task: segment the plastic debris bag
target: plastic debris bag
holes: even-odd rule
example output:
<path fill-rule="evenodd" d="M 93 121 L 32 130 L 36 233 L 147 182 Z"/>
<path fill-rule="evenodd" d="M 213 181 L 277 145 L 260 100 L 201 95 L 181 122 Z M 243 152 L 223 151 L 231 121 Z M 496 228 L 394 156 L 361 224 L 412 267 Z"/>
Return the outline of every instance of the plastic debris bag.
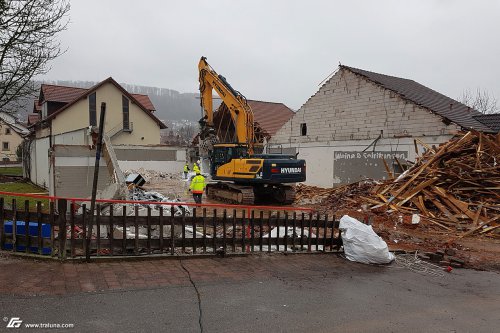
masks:
<path fill-rule="evenodd" d="M 390 253 L 386 242 L 374 232 L 371 226 L 364 224 L 356 219 L 346 215 L 341 218 L 339 228 L 341 232 L 345 256 L 348 260 L 368 264 L 386 264 L 392 262 L 394 259 L 394 255 Z"/>

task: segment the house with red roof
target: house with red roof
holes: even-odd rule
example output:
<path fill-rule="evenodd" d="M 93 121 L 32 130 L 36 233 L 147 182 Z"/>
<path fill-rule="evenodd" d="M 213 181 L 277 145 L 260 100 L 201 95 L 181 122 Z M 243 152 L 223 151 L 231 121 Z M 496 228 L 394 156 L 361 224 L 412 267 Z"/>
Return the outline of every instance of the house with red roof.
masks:
<path fill-rule="evenodd" d="M 131 144 L 144 145 L 160 143 L 160 130 L 166 128 L 165 124 L 154 115 L 155 108 L 147 95 L 133 94 L 129 93 L 119 84 L 112 77 L 105 80 L 88 89 L 56 85 L 42 84 L 38 98 L 34 103 L 33 114 L 28 117 L 28 124 L 35 132 L 37 138 L 58 135 L 89 127 L 98 127 L 102 103 L 106 103 L 106 115 L 104 125 L 105 132 L 113 144 Z"/>

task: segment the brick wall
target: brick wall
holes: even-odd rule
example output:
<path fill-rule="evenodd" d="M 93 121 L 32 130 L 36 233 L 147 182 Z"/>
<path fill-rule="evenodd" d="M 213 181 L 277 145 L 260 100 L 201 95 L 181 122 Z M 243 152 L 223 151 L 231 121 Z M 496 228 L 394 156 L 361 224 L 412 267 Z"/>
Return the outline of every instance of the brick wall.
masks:
<path fill-rule="evenodd" d="M 447 125 L 443 123 L 440 117 L 413 103 L 404 100 L 394 93 L 345 69 L 341 69 L 331 78 L 297 111 L 296 115 L 283 126 L 270 141 L 271 144 L 320 142 L 346 140 L 364 140 L 375 139 L 382 133 L 382 138 L 392 138 L 404 136 L 418 137 L 448 135 L 460 129 L 454 124 Z M 301 123 L 305 123 L 307 127 L 307 135 L 301 136 Z"/>

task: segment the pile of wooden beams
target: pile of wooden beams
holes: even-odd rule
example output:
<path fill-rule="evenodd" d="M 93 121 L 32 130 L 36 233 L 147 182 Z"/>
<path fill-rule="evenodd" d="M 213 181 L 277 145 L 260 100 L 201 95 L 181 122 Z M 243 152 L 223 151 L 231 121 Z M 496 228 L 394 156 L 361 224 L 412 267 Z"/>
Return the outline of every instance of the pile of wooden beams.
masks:
<path fill-rule="evenodd" d="M 423 155 L 418 158 L 415 164 L 395 180 L 376 187 L 374 195 L 370 198 L 365 198 L 372 204 L 374 209 L 385 209 L 410 214 L 414 213 L 422 215 L 429 221 L 440 228 L 450 231 L 462 230 L 460 237 L 478 233 L 482 234 L 497 235 L 500 227 L 500 135 L 490 135 L 472 131 L 467 133 L 459 135 L 437 148 L 428 149 Z"/>

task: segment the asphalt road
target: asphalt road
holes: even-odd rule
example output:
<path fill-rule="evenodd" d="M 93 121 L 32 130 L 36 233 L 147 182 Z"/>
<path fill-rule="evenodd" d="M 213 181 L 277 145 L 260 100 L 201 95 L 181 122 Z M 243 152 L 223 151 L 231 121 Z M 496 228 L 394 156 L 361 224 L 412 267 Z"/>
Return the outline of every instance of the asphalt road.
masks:
<path fill-rule="evenodd" d="M 191 277 L 196 288 L 191 284 L 187 272 L 185 284 L 146 289 L 123 290 L 88 293 L 77 293 L 60 296 L 45 296 L 25 297 L 0 295 L 0 317 L 20 317 L 24 323 L 74 323 L 76 328 L 61 331 L 88 332 L 375 332 L 498 332 L 500 325 L 500 273 L 456 269 L 441 277 L 419 274 L 397 266 L 379 267 L 352 263 L 333 255 L 318 255 L 296 260 L 297 256 L 261 257 L 206 259 L 206 267 L 217 266 L 220 261 L 233 261 L 239 265 L 246 264 L 250 267 L 266 262 L 265 269 L 252 270 L 240 280 L 218 280 L 196 275 Z M 8 329 L 0 321 L 0 331 L 23 331 L 23 329 Z M 185 259 L 182 264 L 189 271 L 191 262 Z M 201 301 L 199 305 L 197 291 Z"/>

